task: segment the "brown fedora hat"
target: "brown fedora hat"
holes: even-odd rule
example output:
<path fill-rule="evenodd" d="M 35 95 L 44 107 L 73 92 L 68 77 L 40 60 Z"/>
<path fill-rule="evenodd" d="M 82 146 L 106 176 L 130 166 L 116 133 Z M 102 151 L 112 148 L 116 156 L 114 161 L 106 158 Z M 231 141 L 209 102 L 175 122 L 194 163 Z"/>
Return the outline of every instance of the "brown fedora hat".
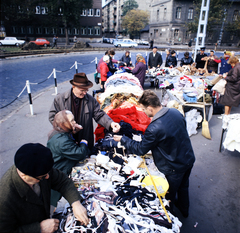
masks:
<path fill-rule="evenodd" d="M 75 74 L 73 79 L 71 80 L 70 81 L 71 84 L 77 87 L 85 89 L 91 88 L 93 85 L 93 83 L 89 80 L 88 79 L 85 73 L 79 73 Z"/>

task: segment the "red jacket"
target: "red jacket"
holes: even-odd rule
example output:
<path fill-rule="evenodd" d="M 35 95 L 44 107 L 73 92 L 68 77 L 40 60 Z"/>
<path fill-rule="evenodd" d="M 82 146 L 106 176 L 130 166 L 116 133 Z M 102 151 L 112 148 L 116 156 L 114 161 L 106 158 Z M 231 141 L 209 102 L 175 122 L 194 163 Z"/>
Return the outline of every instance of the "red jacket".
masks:
<path fill-rule="evenodd" d="M 109 69 L 107 63 L 103 62 L 100 64 L 100 71 L 101 77 L 101 81 L 106 81 L 107 79 L 107 74 L 109 71 Z"/>

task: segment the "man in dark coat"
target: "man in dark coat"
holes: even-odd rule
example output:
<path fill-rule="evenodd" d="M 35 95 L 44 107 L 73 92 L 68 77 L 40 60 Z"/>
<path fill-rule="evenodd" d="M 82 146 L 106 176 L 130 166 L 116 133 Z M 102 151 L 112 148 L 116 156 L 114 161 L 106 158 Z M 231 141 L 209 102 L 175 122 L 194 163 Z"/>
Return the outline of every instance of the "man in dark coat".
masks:
<path fill-rule="evenodd" d="M 72 85 L 72 88 L 64 93 L 56 96 L 50 109 L 49 116 L 49 120 L 52 125 L 56 113 L 62 110 L 69 110 L 72 112 L 77 123 L 84 128 L 74 135 L 76 142 L 80 142 L 83 138 L 88 141 L 89 149 L 93 149 L 92 148 L 94 144 L 93 127 L 93 119 L 99 124 L 103 126 L 108 130 L 112 129 L 114 132 L 118 132 L 120 129 L 120 125 L 112 120 L 104 111 L 100 109 L 99 103 L 91 95 L 87 94 L 89 88 L 93 86 L 93 82 L 89 81 L 85 73 L 79 73 L 75 74 L 73 80 L 69 80 Z"/>
<path fill-rule="evenodd" d="M 170 57 L 169 55 L 166 59 L 166 67 L 168 67 L 172 68 L 177 66 L 176 52 L 173 50 L 170 52 Z"/>
<path fill-rule="evenodd" d="M 0 232 L 33 232 L 50 233 L 54 232 L 58 229 L 59 221 L 58 219 L 50 219 L 50 200 L 51 188 L 60 192 L 67 200 L 72 207 L 76 218 L 85 225 L 87 225 L 89 221 L 86 210 L 79 201 L 81 198 L 71 179 L 68 178 L 65 174 L 58 170 L 52 168 L 53 162 L 51 150 L 38 143 L 28 143 L 19 148 L 15 155 L 14 162 L 16 163 L 5 173 L 0 182 Z"/>
<path fill-rule="evenodd" d="M 183 115 L 177 110 L 173 108 L 163 108 L 158 97 L 152 90 L 145 90 L 139 101 L 141 107 L 146 114 L 150 117 L 152 117 L 152 121 L 147 128 L 141 142 L 135 141 L 125 136 L 114 136 L 114 140 L 119 141 L 131 153 L 139 155 L 144 155 L 151 149 L 154 161 L 154 162 L 160 172 L 164 173 L 169 184 L 169 191 L 166 195 L 166 199 L 171 201 L 170 204 L 170 211 L 172 211 L 174 203 L 179 209 L 184 217 L 188 217 L 189 201 L 188 186 L 189 188 L 189 178 L 195 159 L 194 153 L 192 147 L 191 142 L 186 129 L 186 123 Z M 176 202 L 175 198 L 177 193 L 178 198 Z"/>
<path fill-rule="evenodd" d="M 160 55 L 157 51 L 157 47 L 155 46 L 154 46 L 152 51 L 149 55 L 148 63 L 148 67 L 149 69 L 155 67 L 155 68 L 159 68 L 162 64 L 162 58 L 161 53 Z"/>
<path fill-rule="evenodd" d="M 200 49 L 200 53 L 198 54 L 197 54 L 195 62 L 196 62 L 196 66 L 197 70 L 199 68 L 203 69 L 205 65 L 205 61 L 206 62 L 204 58 L 205 57 L 208 55 L 204 53 L 205 49 L 205 47 L 201 47 Z"/>

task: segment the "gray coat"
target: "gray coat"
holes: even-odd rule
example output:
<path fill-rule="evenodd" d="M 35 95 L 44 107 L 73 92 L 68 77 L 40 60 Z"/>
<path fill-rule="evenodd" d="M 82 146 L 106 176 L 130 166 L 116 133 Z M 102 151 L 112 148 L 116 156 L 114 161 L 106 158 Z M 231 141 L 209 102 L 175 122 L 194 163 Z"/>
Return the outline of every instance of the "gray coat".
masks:
<path fill-rule="evenodd" d="M 108 131 L 110 128 L 111 124 L 113 121 L 104 111 L 100 109 L 100 106 L 96 99 L 91 96 L 92 95 L 86 94 L 83 99 L 80 115 L 80 119 L 75 119 L 78 124 L 82 125 L 83 129 L 80 131 L 82 139 L 88 140 L 88 144 L 90 149 L 92 148 L 94 144 L 93 127 L 93 119 L 99 124 L 106 128 Z M 52 105 L 50 109 L 49 116 L 49 121 L 52 123 L 57 112 L 58 112 L 65 109 L 68 110 L 72 111 L 72 104 L 71 97 L 72 89 L 70 89 L 70 90 L 64 93 L 62 93 L 56 96 Z"/>
<path fill-rule="evenodd" d="M 223 105 L 227 106 L 231 106 L 238 107 L 240 103 L 240 63 L 237 63 L 234 68 L 233 68 L 229 71 L 227 76 L 226 79 L 227 83 L 225 87 L 225 91 L 223 97 L 222 95 L 219 102 Z"/>
<path fill-rule="evenodd" d="M 47 179 L 40 181 L 41 193 L 41 197 L 38 197 L 36 193 L 31 189 L 29 185 L 22 180 L 18 174 L 15 166 L 13 165 L 5 174 L 2 178 L 0 182 L 0 232 L 41 232 L 40 226 L 40 222 L 50 217 L 50 194 L 51 188 L 58 191 L 67 199 L 70 204 L 80 199 L 79 194 L 72 181 L 65 174 L 58 170 L 52 169 L 49 174 L 49 179 Z"/>

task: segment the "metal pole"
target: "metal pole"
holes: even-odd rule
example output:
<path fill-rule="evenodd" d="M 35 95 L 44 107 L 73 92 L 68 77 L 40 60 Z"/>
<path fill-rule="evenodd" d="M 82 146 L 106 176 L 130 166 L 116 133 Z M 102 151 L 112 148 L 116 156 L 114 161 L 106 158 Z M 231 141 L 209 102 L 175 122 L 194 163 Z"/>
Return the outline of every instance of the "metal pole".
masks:
<path fill-rule="evenodd" d="M 96 71 L 97 73 L 97 57 L 95 57 L 95 61 Z"/>
<path fill-rule="evenodd" d="M 56 74 L 56 70 L 57 69 L 53 68 L 53 72 L 55 84 L 55 95 L 59 94 L 58 93 L 57 88 L 57 83 Z"/>
<path fill-rule="evenodd" d="M 78 70 L 77 61 L 75 61 L 75 68 L 77 74 L 78 72 Z"/>
<path fill-rule="evenodd" d="M 30 107 L 30 112 L 32 116 L 34 115 L 33 112 L 33 108 L 32 101 L 31 92 L 29 80 L 26 80 L 27 92 L 28 92 Z"/>

